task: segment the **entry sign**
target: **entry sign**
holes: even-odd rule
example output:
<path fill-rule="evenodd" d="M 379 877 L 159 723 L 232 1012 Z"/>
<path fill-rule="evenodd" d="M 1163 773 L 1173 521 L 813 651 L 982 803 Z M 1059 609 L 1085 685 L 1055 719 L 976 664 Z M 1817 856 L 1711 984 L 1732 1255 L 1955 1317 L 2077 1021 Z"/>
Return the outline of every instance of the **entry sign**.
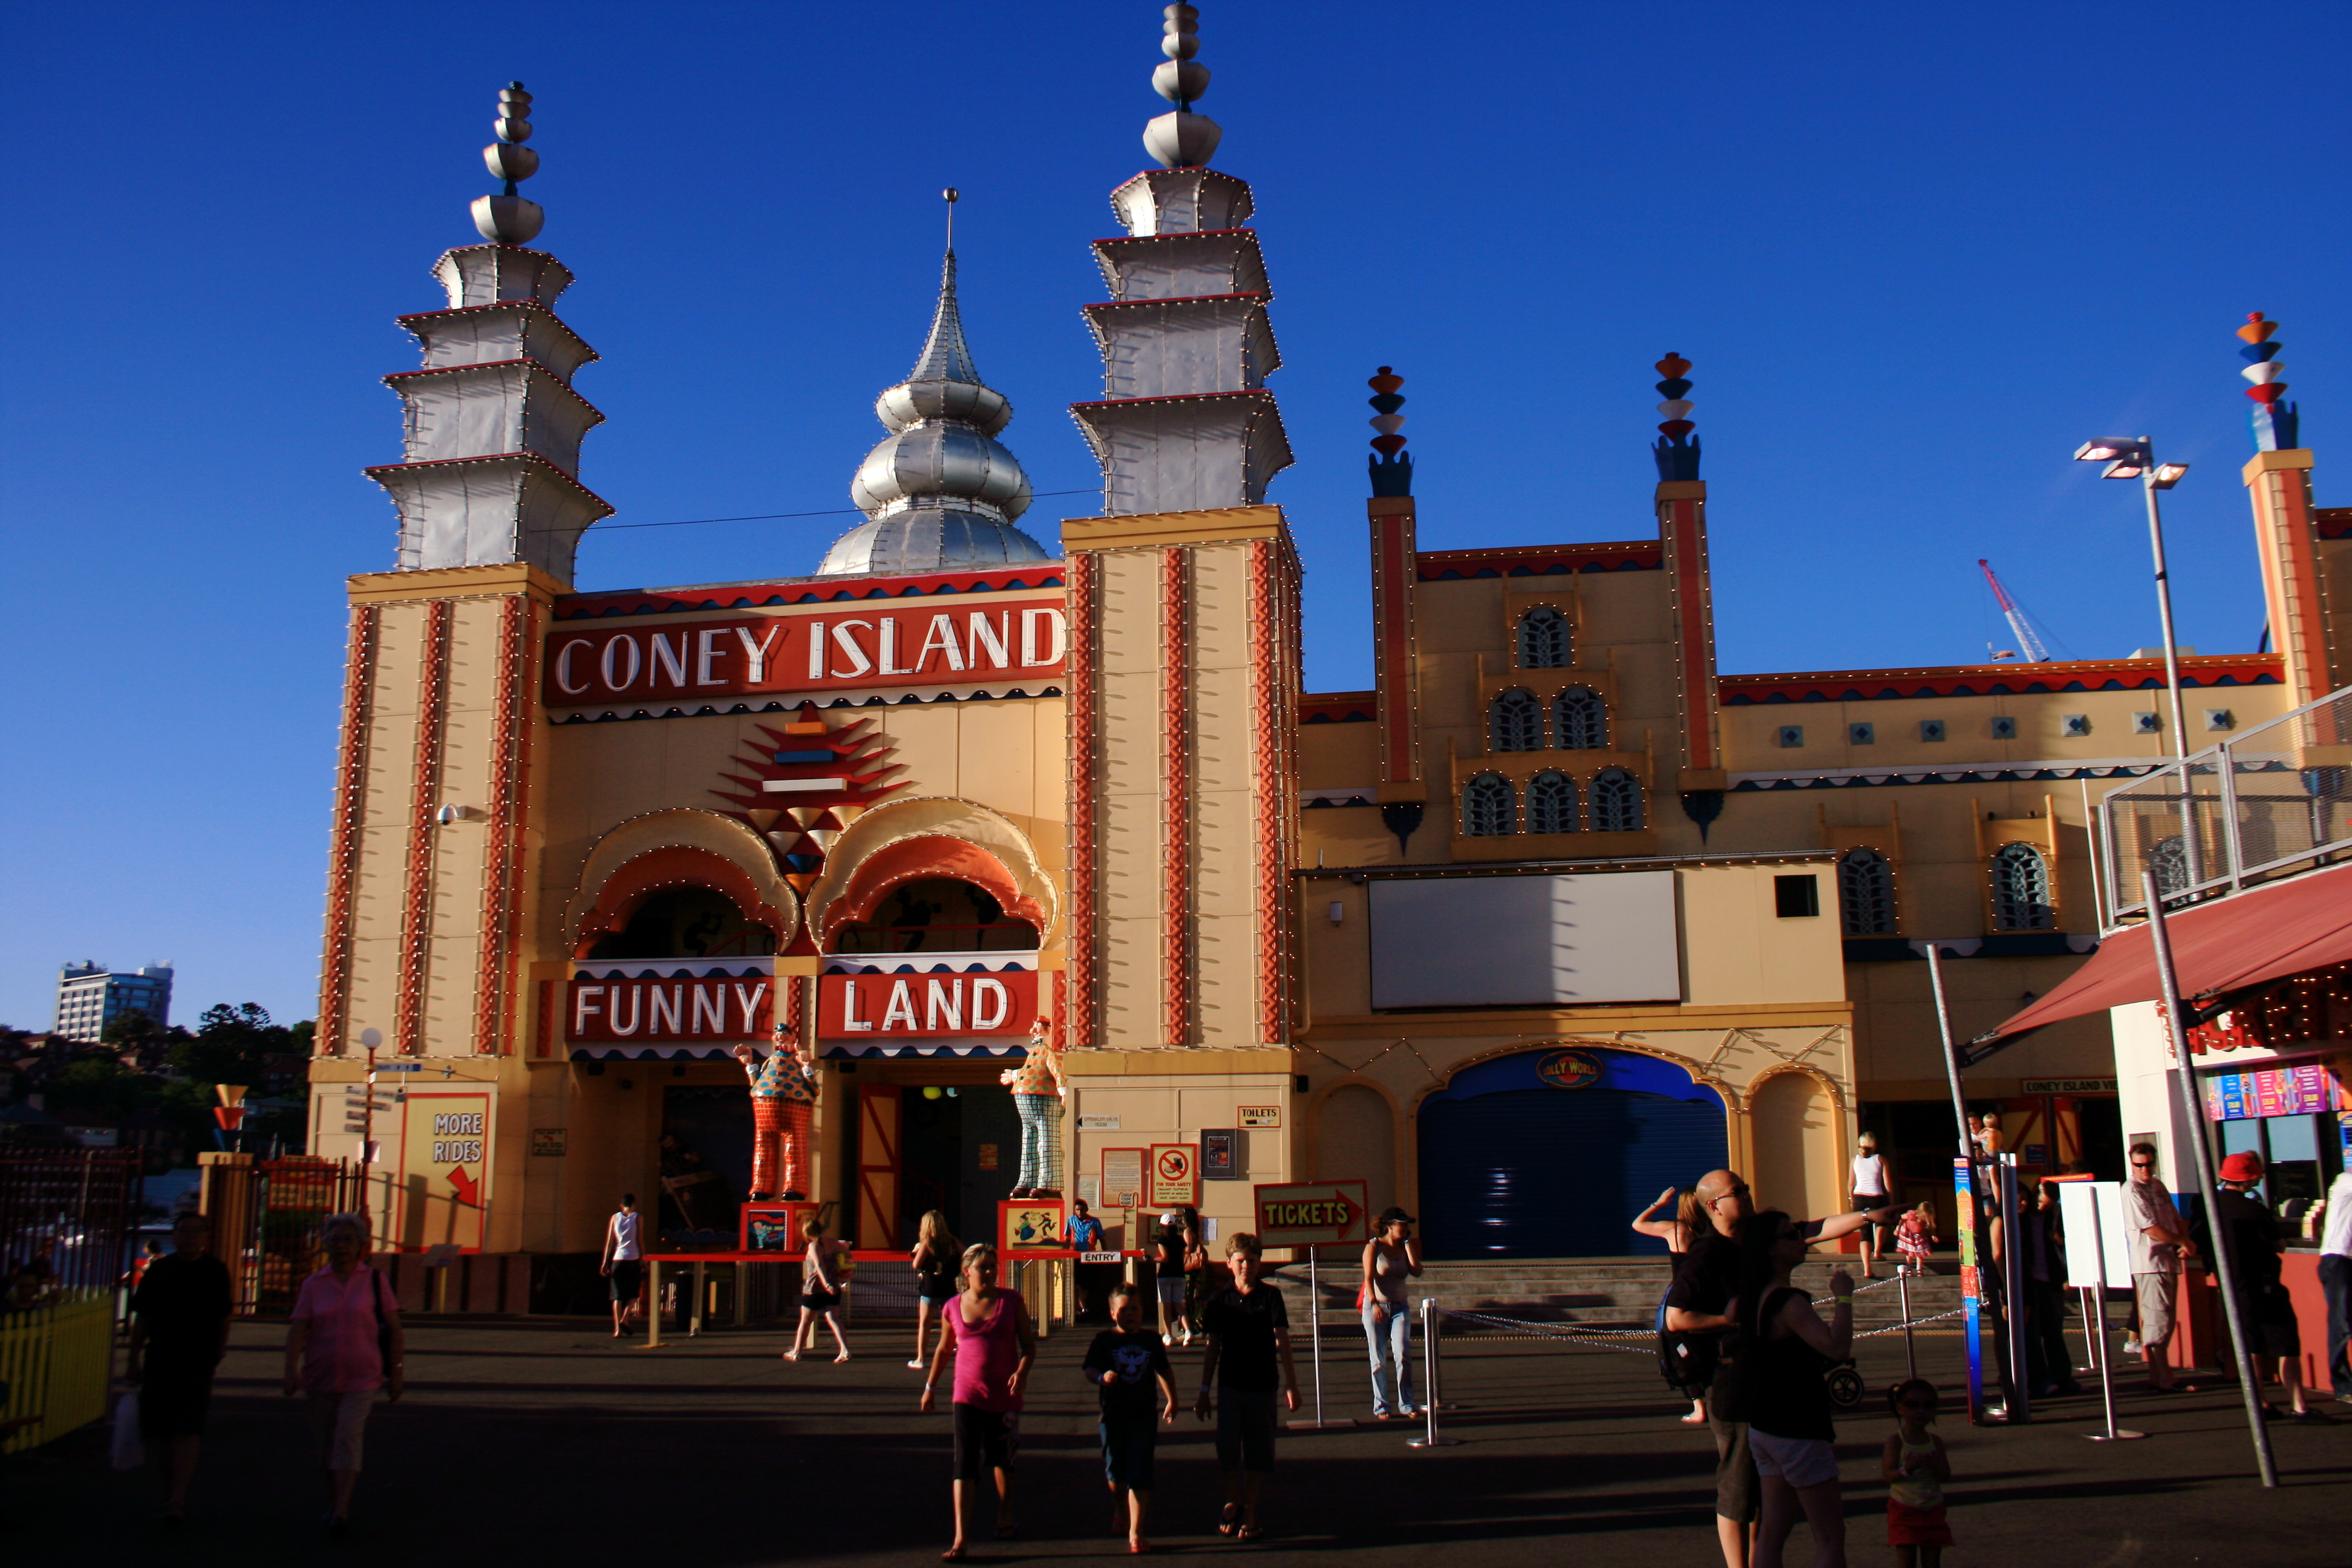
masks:
<path fill-rule="evenodd" d="M 1367 1184 L 1360 1179 L 1297 1184 L 1257 1184 L 1254 1189 L 1255 1227 L 1261 1243 L 1266 1246 L 1302 1246 L 1369 1241 L 1370 1234 Z"/>

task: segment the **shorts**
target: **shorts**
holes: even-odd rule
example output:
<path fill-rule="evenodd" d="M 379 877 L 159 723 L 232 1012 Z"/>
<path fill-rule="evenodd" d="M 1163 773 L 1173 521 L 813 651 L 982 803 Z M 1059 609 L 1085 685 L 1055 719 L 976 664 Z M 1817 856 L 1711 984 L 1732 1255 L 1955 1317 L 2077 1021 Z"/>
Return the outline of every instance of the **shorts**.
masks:
<path fill-rule="evenodd" d="M 617 1303 L 635 1300 L 640 1293 L 643 1264 L 637 1259 L 614 1260 L 609 1279 L 610 1299 Z"/>
<path fill-rule="evenodd" d="M 1852 1212 L 1865 1213 L 1888 1206 L 1892 1201 L 1886 1194 L 1856 1193 L 1852 1194 Z"/>
<path fill-rule="evenodd" d="M 2135 1273 L 2133 1279 L 2140 1322 L 2140 1338 L 2143 1343 L 2162 1343 L 2169 1340 L 2174 1331 L 2174 1309 L 2179 1276 L 2166 1273 Z"/>
<path fill-rule="evenodd" d="M 1717 1417 L 1715 1399 L 1711 1392 L 1706 1399 L 1707 1424 L 1717 1451 L 1716 1512 L 1718 1517 L 1744 1523 L 1759 1518 L 1760 1489 L 1750 1447 L 1750 1435 L 1747 1424 L 1723 1421 Z"/>
<path fill-rule="evenodd" d="M 1105 1418 L 1098 1424 L 1107 1480 L 1113 1489 L 1149 1491 L 1154 1487 L 1156 1449 L 1156 1418 L 1148 1413 L 1141 1417 Z"/>
<path fill-rule="evenodd" d="M 1277 1391 L 1269 1389 L 1238 1389 L 1222 1385 L 1217 1392 L 1217 1424 L 1215 1446 L 1219 1467 L 1225 1471 L 1244 1469 L 1261 1474 L 1273 1471 Z"/>
<path fill-rule="evenodd" d="M 1800 1489 L 1838 1480 L 1839 1468 L 1832 1443 L 1825 1439 L 1780 1436 L 1750 1428 L 1748 1440 L 1759 1478 L 1777 1478 Z"/>
<path fill-rule="evenodd" d="M 362 1467 L 364 1427 L 378 1390 L 366 1390 L 310 1395 L 314 1422 L 326 1452 L 326 1468 L 331 1471 L 358 1472 Z"/>
<path fill-rule="evenodd" d="M 952 1285 L 943 1285 L 939 1294 L 919 1285 L 918 1295 L 919 1300 L 929 1305 L 936 1310 L 943 1310 L 947 1303 L 954 1299 L 961 1292 Z"/>
<path fill-rule="evenodd" d="M 1018 1438 L 1018 1414 L 987 1409 L 962 1402 L 953 1404 L 954 1479 L 973 1482 L 987 1479 L 991 1470 L 1013 1471 L 1017 1455 Z"/>
<path fill-rule="evenodd" d="M 1187 1280 L 1182 1275 L 1160 1278 L 1157 1281 L 1158 1297 L 1161 1303 L 1180 1314 L 1186 1300 Z"/>
<path fill-rule="evenodd" d="M 1946 1508 L 1941 1504 L 1923 1510 L 1890 1498 L 1888 1501 L 1888 1544 L 1895 1547 L 1910 1546 L 1947 1547 L 1955 1543 L 1946 1518 Z"/>
<path fill-rule="evenodd" d="M 803 1293 L 800 1299 L 800 1304 L 803 1310 L 818 1313 L 829 1313 L 838 1310 L 841 1300 L 839 1293 L 818 1290 L 809 1290 Z"/>
<path fill-rule="evenodd" d="M 204 1432 L 213 1380 L 212 1368 L 158 1367 L 151 1359 L 143 1373 L 138 1396 L 138 1425 L 141 1437 L 149 1443 L 200 1435 Z"/>
<path fill-rule="evenodd" d="M 2289 1294 L 2283 1285 L 2258 1288 L 2240 1296 L 2239 1310 L 2250 1353 L 2268 1357 L 2298 1357 L 2302 1352 L 2299 1330 Z"/>

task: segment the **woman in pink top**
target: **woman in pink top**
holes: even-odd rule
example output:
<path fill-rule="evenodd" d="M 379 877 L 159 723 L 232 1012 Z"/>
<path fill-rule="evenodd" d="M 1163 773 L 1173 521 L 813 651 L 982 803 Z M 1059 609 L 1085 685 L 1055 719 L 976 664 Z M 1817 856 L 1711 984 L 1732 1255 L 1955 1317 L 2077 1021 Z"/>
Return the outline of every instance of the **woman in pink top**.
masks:
<path fill-rule="evenodd" d="M 341 1213 L 325 1221 L 320 1238 L 330 1261 L 303 1282 L 292 1312 L 285 1359 L 284 1392 L 309 1394 L 331 1486 L 331 1510 L 326 1521 L 331 1535 L 341 1536 L 348 1527 L 351 1497 L 361 1465 L 363 1428 L 379 1388 L 396 1402 L 404 1389 L 404 1337 L 395 1300 L 388 1280 L 366 1263 L 367 1225 L 362 1215 Z"/>
<path fill-rule="evenodd" d="M 965 1510 L 966 1482 L 978 1483 L 992 1472 L 999 1502 L 996 1538 L 1013 1538 L 1008 1490 L 1017 1451 L 1017 1421 L 1035 1350 L 1035 1331 L 1020 1294 L 997 1288 L 997 1249 L 982 1242 L 965 1249 L 961 1270 L 965 1288 L 942 1312 L 942 1331 L 931 1361 L 919 1408 L 927 1413 L 933 1409 L 936 1386 L 950 1351 L 956 1355 L 952 1393 L 954 1428 L 954 1537 L 942 1561 L 960 1562 L 966 1556 Z"/>

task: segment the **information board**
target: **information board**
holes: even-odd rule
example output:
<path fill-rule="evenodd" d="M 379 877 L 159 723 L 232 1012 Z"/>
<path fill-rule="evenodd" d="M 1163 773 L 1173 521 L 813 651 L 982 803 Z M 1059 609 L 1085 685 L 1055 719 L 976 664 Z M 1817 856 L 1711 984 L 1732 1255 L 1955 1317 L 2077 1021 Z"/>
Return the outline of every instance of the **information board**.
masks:
<path fill-rule="evenodd" d="M 1254 1212 L 1256 1232 L 1264 1246 L 1306 1246 L 1369 1241 L 1370 1219 L 1366 1183 L 1360 1179 L 1308 1183 L 1257 1184 L 1254 1189 Z"/>
<path fill-rule="evenodd" d="M 2060 1184 L 2060 1206 L 2065 1239 L 2067 1283 L 2074 1288 L 2130 1289 L 2129 1228 L 2125 1215 L 2121 1184 L 2111 1182 L 2070 1182 Z"/>

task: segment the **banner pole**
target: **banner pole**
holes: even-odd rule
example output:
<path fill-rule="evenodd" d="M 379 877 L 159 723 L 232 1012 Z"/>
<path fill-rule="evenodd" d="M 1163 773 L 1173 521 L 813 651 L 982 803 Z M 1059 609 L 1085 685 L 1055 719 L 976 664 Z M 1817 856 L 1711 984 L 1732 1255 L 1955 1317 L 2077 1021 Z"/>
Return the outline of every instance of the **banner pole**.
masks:
<path fill-rule="evenodd" d="M 1309 1309 L 1316 1409 L 1316 1422 L 1318 1428 L 1324 1425 L 1325 1417 L 1324 1410 L 1320 1328 L 1321 1308 L 1316 1247 L 1309 1245 L 1307 1248 L 1309 1266 Z"/>

